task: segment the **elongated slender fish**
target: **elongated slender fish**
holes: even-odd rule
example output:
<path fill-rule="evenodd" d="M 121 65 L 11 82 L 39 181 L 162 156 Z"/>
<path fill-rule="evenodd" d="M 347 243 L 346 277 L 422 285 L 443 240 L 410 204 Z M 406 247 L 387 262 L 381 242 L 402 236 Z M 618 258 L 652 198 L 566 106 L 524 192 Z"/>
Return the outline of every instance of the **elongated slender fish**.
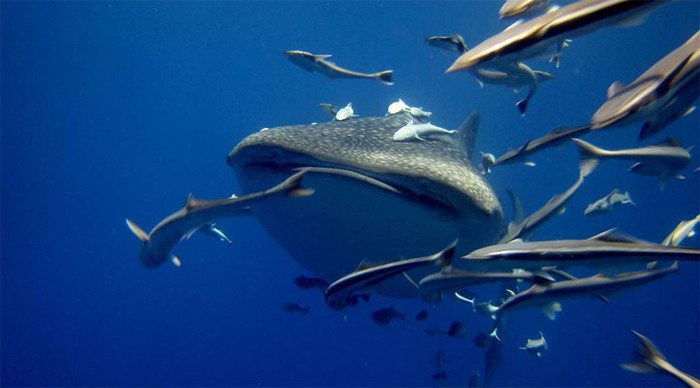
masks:
<path fill-rule="evenodd" d="M 425 42 L 434 47 L 442 49 L 448 51 L 455 51 L 461 53 L 466 52 L 468 48 L 464 40 L 461 35 L 457 34 L 446 36 L 432 36 L 425 38 Z"/>
<path fill-rule="evenodd" d="M 469 68 L 489 62 L 513 63 L 535 57 L 556 55 L 561 51 L 564 41 L 569 38 L 591 32 L 602 27 L 612 25 L 630 24 L 666 1 L 602 0 L 580 0 L 551 12 L 511 27 L 495 35 L 463 54 L 447 69 L 447 73 Z"/>
<path fill-rule="evenodd" d="M 470 272 L 454 269 L 450 270 L 446 270 L 431 274 L 422 278 L 418 284 L 421 296 L 425 302 L 434 304 L 442 301 L 445 293 L 452 294 L 455 292 L 471 286 L 482 284 L 504 281 L 523 280 L 534 283 L 545 283 L 555 281 L 551 276 L 543 272 L 514 271 L 508 272 Z"/>
<path fill-rule="evenodd" d="M 695 234 L 695 229 L 696 225 L 700 222 L 700 214 L 694 218 L 690 220 L 685 221 L 681 221 L 667 237 L 663 240 L 662 245 L 678 246 L 685 239 L 689 237 L 693 237 Z"/>
<path fill-rule="evenodd" d="M 661 130 L 671 122 L 690 111 L 693 103 L 700 93 L 700 32 L 696 32 L 690 39 L 656 63 L 642 74 L 629 85 L 625 86 L 618 82 L 613 83 L 608 89 L 608 100 L 596 111 L 591 120 L 591 126 L 593 130 L 609 127 L 615 125 L 624 125 L 643 120 L 645 123 L 639 135 L 640 140 L 646 138 Z"/>
<path fill-rule="evenodd" d="M 425 123 L 418 122 L 411 120 L 410 122 L 396 131 L 393 136 L 393 140 L 398 142 L 416 140 L 425 141 L 437 135 L 453 135 L 458 132 L 455 130 L 448 130 L 434 125 L 429 122 Z"/>
<path fill-rule="evenodd" d="M 644 147 L 631 149 L 611 150 L 606 150 L 595 146 L 582 140 L 574 138 L 573 140 L 579 147 L 582 170 L 595 167 L 601 159 L 614 159 L 638 162 L 630 168 L 630 172 L 633 172 L 658 177 L 660 184 L 663 185 L 669 177 L 676 177 L 682 179 L 678 172 L 688 165 L 691 159 L 689 152 L 678 144 L 678 142 L 670 138 L 660 143 Z"/>
<path fill-rule="evenodd" d="M 659 269 L 625 273 L 610 277 L 599 274 L 594 276 L 572 280 L 565 280 L 542 285 L 536 284 L 526 290 L 516 294 L 509 298 L 500 305 L 495 315 L 499 319 L 507 312 L 526 307 L 539 306 L 550 319 L 554 319 L 557 312 L 562 311 L 558 300 L 594 295 L 615 293 L 662 278 L 676 271 L 679 263 L 674 262 L 670 267 Z"/>
<path fill-rule="evenodd" d="M 527 217 L 521 222 L 516 224 L 514 223 L 509 224 L 507 233 L 499 241 L 499 243 L 507 243 L 518 238 L 524 238 L 528 236 L 538 227 L 553 217 L 563 212 L 566 204 L 569 200 L 577 191 L 583 182 L 585 177 L 591 173 L 593 169 L 581 169 L 578 178 L 571 187 L 568 188 L 565 192 L 554 196 L 542 207 Z"/>
<path fill-rule="evenodd" d="M 591 131 L 590 126 L 585 124 L 585 126 L 567 127 L 558 128 L 541 137 L 530 140 L 522 146 L 518 148 L 512 148 L 502 155 L 497 158 L 492 162 L 486 161 L 489 167 L 497 165 L 526 161 L 532 155 L 547 148 L 559 145 L 572 138 L 581 136 Z"/>
<path fill-rule="evenodd" d="M 541 357 L 543 352 L 548 349 L 548 345 L 546 340 L 544 337 L 542 332 L 540 331 L 540 337 L 535 339 L 527 339 L 526 343 L 523 347 L 519 347 L 519 349 L 529 352 L 529 353 L 538 356 L 536 357 Z"/>
<path fill-rule="evenodd" d="M 584 215 L 588 216 L 591 215 L 598 215 L 608 213 L 615 205 L 623 205 L 627 204 L 636 205 L 634 201 L 630 197 L 628 192 L 623 192 L 615 187 L 609 194 L 589 204 L 584 211 Z"/>
<path fill-rule="evenodd" d="M 543 267 L 554 267 L 565 268 L 574 266 L 604 269 L 637 264 L 643 264 L 653 261 L 689 261 L 698 262 L 700 258 L 700 249 L 666 246 L 639 240 L 623 235 L 611 229 L 587 239 L 581 240 L 562 240 L 527 242 L 515 241 L 505 244 L 499 244 L 478 249 L 464 256 L 466 263 L 460 262 L 460 266 L 465 265 L 471 270 L 487 269 L 492 270 L 510 270 L 514 268 L 520 268 L 528 270 L 539 270 Z"/>
<path fill-rule="evenodd" d="M 450 265 L 454 256 L 457 239 L 448 246 L 442 250 L 432 255 L 397 261 L 375 266 L 354 272 L 343 277 L 337 280 L 330 285 L 326 291 L 326 301 L 329 306 L 335 309 L 345 308 L 348 297 L 354 293 L 361 290 L 365 290 L 378 284 L 392 277 L 405 272 L 431 264 L 435 264 L 442 268 Z"/>
<path fill-rule="evenodd" d="M 278 195 L 303 196 L 311 194 L 300 186 L 301 179 L 309 170 L 301 170 L 279 184 L 269 189 L 239 197 L 216 200 L 201 200 L 190 196 L 183 208 L 167 217 L 152 229 L 150 233 L 145 232 L 130 220 L 126 220 L 127 226 L 142 242 L 140 257 L 144 266 L 148 268 L 155 268 L 169 259 L 171 250 L 178 241 L 182 240 L 183 236 L 194 230 L 198 230 L 203 226 L 211 224 L 216 218 L 229 217 L 240 215 L 246 215 L 250 213 L 249 205 L 262 201 L 269 197 Z"/>
<path fill-rule="evenodd" d="M 290 50 L 283 53 L 288 59 L 305 70 L 311 72 L 317 72 L 322 74 L 329 78 L 333 79 L 346 78 L 344 79 L 355 78 L 375 79 L 386 85 L 393 85 L 392 77 L 394 71 L 390 70 L 373 73 L 363 73 L 345 69 L 328 60 L 332 55 L 320 55 L 298 50 Z"/>
<path fill-rule="evenodd" d="M 500 19 L 506 19 L 534 15 L 546 11 L 550 8 L 550 4 L 549 0 L 506 0 L 499 12 Z"/>
<path fill-rule="evenodd" d="M 639 341 L 639 345 L 635 354 L 635 358 L 634 362 L 620 365 L 622 368 L 632 372 L 639 373 L 661 372 L 674 378 L 686 386 L 692 388 L 700 388 L 700 379 L 678 369 L 669 362 L 650 339 L 636 331 L 632 331 Z"/>

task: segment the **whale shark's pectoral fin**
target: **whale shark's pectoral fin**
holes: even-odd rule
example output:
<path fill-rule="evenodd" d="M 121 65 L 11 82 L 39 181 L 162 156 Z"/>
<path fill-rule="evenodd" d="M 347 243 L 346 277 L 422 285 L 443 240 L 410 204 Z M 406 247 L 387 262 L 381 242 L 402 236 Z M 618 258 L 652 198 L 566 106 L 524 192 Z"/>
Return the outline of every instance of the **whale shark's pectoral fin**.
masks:
<path fill-rule="evenodd" d="M 310 171 L 309 169 L 301 169 L 283 182 L 269 189 L 238 197 L 231 197 L 214 200 L 202 200 L 190 195 L 187 200 L 184 207 L 165 218 L 149 233 L 147 233 L 130 220 L 126 220 L 127 226 L 143 243 L 140 256 L 145 267 L 152 268 L 158 266 L 168 260 L 171 256 L 170 252 L 176 243 L 187 237 L 192 232 L 221 218 L 250 214 L 250 206 L 272 196 L 285 195 L 291 197 L 307 196 L 313 194 L 313 189 L 306 188 L 301 185 L 302 177 Z"/>

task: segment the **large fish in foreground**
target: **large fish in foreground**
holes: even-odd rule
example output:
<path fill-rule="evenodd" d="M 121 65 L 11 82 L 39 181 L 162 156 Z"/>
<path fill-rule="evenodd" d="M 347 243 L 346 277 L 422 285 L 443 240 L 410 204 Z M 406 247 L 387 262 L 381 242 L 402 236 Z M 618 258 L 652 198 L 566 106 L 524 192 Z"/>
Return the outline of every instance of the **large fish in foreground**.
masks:
<path fill-rule="evenodd" d="M 558 55 L 565 46 L 566 39 L 593 31 L 604 26 L 631 24 L 642 18 L 647 13 L 667 1 L 635 0 L 581 0 L 530 20 L 513 26 L 495 35 L 463 54 L 447 69 L 447 73 L 479 66 L 488 62 L 513 63 L 536 57 Z"/>
<path fill-rule="evenodd" d="M 165 219 L 148 234 L 129 221 L 129 227 L 143 241 L 142 260 L 147 267 L 154 267 L 167 260 L 174 245 L 187 233 L 220 218 L 244 214 L 253 214 L 277 242 L 293 257 L 314 274 L 326 280 L 332 280 L 350 272 L 364 259 L 378 257 L 390 260 L 417 256 L 427 250 L 438 250 L 459 237 L 459 251 L 468 251 L 495 242 L 503 231 L 501 207 L 492 189 L 470 163 L 478 122 L 478 113 L 471 114 L 450 139 L 417 143 L 393 142 L 392 135 L 414 117 L 405 112 L 385 117 L 364 118 L 313 125 L 301 125 L 270 128 L 247 137 L 232 150 L 227 159 L 244 191 L 252 193 L 240 197 L 209 201 L 190 199 L 185 207 Z M 428 273 L 408 271 L 407 276 L 383 282 L 377 292 L 403 297 L 418 296 L 417 286 L 407 279 L 413 274 L 418 279 Z"/>
<path fill-rule="evenodd" d="M 595 130 L 616 125 L 624 125 L 643 120 L 644 124 L 639 135 L 640 140 L 646 138 L 661 130 L 674 120 L 694 110 L 693 104 L 700 93 L 700 32 L 696 32 L 690 39 L 649 68 L 630 84 L 625 86 L 618 82 L 613 83 L 608 90 L 608 99 L 595 113 L 591 121 L 591 128 Z"/>

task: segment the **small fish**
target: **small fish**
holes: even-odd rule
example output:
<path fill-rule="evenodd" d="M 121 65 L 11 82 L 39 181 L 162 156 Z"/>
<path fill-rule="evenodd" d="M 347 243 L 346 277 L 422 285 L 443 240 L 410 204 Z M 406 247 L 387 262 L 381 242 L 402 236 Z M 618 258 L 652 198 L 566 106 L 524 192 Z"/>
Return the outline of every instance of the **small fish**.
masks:
<path fill-rule="evenodd" d="M 598 215 L 606 213 L 610 211 L 612 207 L 619 204 L 623 205 L 627 204 L 636 205 L 630 197 L 628 192 L 623 192 L 616 188 L 613 191 L 604 197 L 599 199 L 588 205 L 584 211 L 584 215 Z"/>
<path fill-rule="evenodd" d="M 434 47 L 449 51 L 455 51 L 461 53 L 466 52 L 468 48 L 464 40 L 461 35 L 457 34 L 446 36 L 432 36 L 425 38 L 425 42 Z"/>
<path fill-rule="evenodd" d="M 696 225 L 700 222 L 700 214 L 694 218 L 690 220 L 685 221 L 681 221 L 671 233 L 663 240 L 662 245 L 671 246 L 679 246 L 682 241 L 687 238 L 695 236 L 695 229 Z"/>
<path fill-rule="evenodd" d="M 544 337 L 542 332 L 540 331 L 540 337 L 535 339 L 527 339 L 526 343 L 523 347 L 519 347 L 520 350 L 524 350 L 540 358 L 543 352 L 543 351 L 548 349 L 548 344 Z"/>
<path fill-rule="evenodd" d="M 319 106 L 321 110 L 331 118 L 335 118 L 336 115 L 340 109 L 341 108 L 337 106 L 332 104 L 326 103 L 320 103 Z"/>
<path fill-rule="evenodd" d="M 334 117 L 334 121 L 343 121 L 354 117 L 358 117 L 354 113 L 353 106 L 352 108 L 352 103 L 348 103 L 345 107 L 338 110 Z"/>
<path fill-rule="evenodd" d="M 323 292 L 326 290 L 329 284 L 328 282 L 321 278 L 312 277 L 308 277 L 304 275 L 300 275 L 294 279 L 294 283 L 298 288 L 303 289 L 317 288 Z"/>
<path fill-rule="evenodd" d="M 357 291 L 370 288 L 392 277 L 420 267 L 431 264 L 435 264 L 442 268 L 451 264 L 451 261 L 454 256 L 457 239 L 444 249 L 434 254 L 427 256 L 397 261 L 371 267 L 353 272 L 337 280 L 330 285 L 326 291 L 326 302 L 331 308 L 338 309 L 342 308 L 346 305 L 347 298 Z"/>
<path fill-rule="evenodd" d="M 426 123 L 418 123 L 412 120 L 394 133 L 393 138 L 394 141 L 411 141 L 416 139 L 422 141 L 426 141 L 429 137 L 437 135 L 452 135 L 458 132 L 455 130 L 448 130 L 432 125 L 430 122 Z"/>
<path fill-rule="evenodd" d="M 535 306 L 540 307 L 545 314 L 550 320 L 554 320 L 561 307 L 559 300 L 566 298 L 572 298 L 618 292 L 656 280 L 660 279 L 678 270 L 678 263 L 674 262 L 670 267 L 643 271 L 624 273 L 611 277 L 604 276 L 600 274 L 589 277 L 572 280 L 564 280 L 543 285 L 536 285 L 509 298 L 498 307 L 494 319 L 500 320 L 506 312 L 526 307 Z"/>
<path fill-rule="evenodd" d="M 416 315 L 415 319 L 418 321 L 426 321 L 428 318 L 428 313 L 426 310 L 422 310 Z"/>
<path fill-rule="evenodd" d="M 566 39 L 589 32 L 605 26 L 628 24 L 639 20 L 654 9 L 666 3 L 665 1 L 592 0 L 580 0 L 522 23 L 513 26 L 491 37 L 463 54 L 447 69 L 447 73 L 493 63 L 513 63 L 536 57 L 551 57 L 559 54 Z"/>
<path fill-rule="evenodd" d="M 377 324 L 381 326 L 385 326 L 391 323 L 391 321 L 395 319 L 399 319 L 404 320 L 405 314 L 399 312 L 392 307 L 388 307 L 386 308 L 382 308 L 374 311 L 371 317 L 373 321 Z"/>
<path fill-rule="evenodd" d="M 666 374 L 673 377 L 686 386 L 690 388 L 700 388 L 700 379 L 678 369 L 669 362 L 650 339 L 636 331 L 632 331 L 639 341 L 639 345 L 635 355 L 635 359 L 633 363 L 621 364 L 622 368 L 635 373 L 648 373 L 656 371 Z"/>
<path fill-rule="evenodd" d="M 288 313 L 299 313 L 303 315 L 304 315 L 308 314 L 310 310 L 310 306 L 302 306 L 296 303 L 284 303 L 282 307 L 283 311 L 284 311 Z"/>
<path fill-rule="evenodd" d="M 475 298 L 467 298 L 463 296 L 459 293 L 455 292 L 455 297 L 460 300 L 470 303 L 472 305 L 474 312 L 480 315 L 487 317 L 493 317 L 498 310 L 498 306 L 493 305 L 490 301 L 486 302 L 476 303 Z"/>
<path fill-rule="evenodd" d="M 562 127 L 551 131 L 545 135 L 538 138 L 527 141 L 524 145 L 518 148 L 511 148 L 504 154 L 495 159 L 491 164 L 493 166 L 523 161 L 527 164 L 527 158 L 534 154 L 547 148 L 559 145 L 574 137 L 581 136 L 591 131 L 590 125 L 574 127 Z"/>
<path fill-rule="evenodd" d="M 393 85 L 392 77 L 394 71 L 390 70 L 373 73 L 363 73 L 344 69 L 332 62 L 327 60 L 332 55 L 320 55 L 298 50 L 290 50 L 283 53 L 291 62 L 310 72 L 317 72 L 322 74 L 329 78 L 333 79 L 346 78 L 344 79 L 354 78 L 375 79 L 386 85 Z"/>
<path fill-rule="evenodd" d="M 405 102 L 400 99 L 399 100 L 390 104 L 387 109 L 387 114 L 390 115 L 396 114 L 400 113 L 404 111 L 410 110 L 410 108 Z"/>
<path fill-rule="evenodd" d="M 500 19 L 506 19 L 537 14 L 543 12 L 549 8 L 549 0 L 506 0 L 499 12 Z"/>
<path fill-rule="evenodd" d="M 177 267 L 181 267 L 181 265 L 182 265 L 180 260 L 177 256 L 173 255 L 171 255 L 171 260 L 174 266 L 175 265 Z"/>
<path fill-rule="evenodd" d="M 225 242 L 230 245 L 234 243 L 225 235 L 223 231 L 215 226 L 215 223 L 211 223 L 211 224 L 203 226 L 200 230 L 205 234 L 209 235 L 220 240 L 220 241 Z"/>
<path fill-rule="evenodd" d="M 450 337 L 455 338 L 461 338 L 463 337 L 463 333 L 464 325 L 462 322 L 458 321 L 453 321 L 450 325 L 447 331 L 447 335 Z"/>
<path fill-rule="evenodd" d="M 628 124 L 639 121 L 644 121 L 644 125 L 639 135 L 640 141 L 660 131 L 673 121 L 692 112 L 694 102 L 697 98 L 700 91 L 697 86 L 700 79 L 700 32 L 696 32 L 691 38 L 652 66 L 629 85 L 625 86 L 619 82 L 613 83 L 608 89 L 607 101 L 596 111 L 591 120 L 591 128 L 598 129 Z"/>
<path fill-rule="evenodd" d="M 482 172 L 483 174 L 487 174 L 491 172 L 491 167 L 495 164 L 496 160 L 495 156 L 493 155 L 494 154 L 481 152 L 482 159 L 481 164 Z"/>
<path fill-rule="evenodd" d="M 429 118 L 432 114 L 433 113 L 425 111 L 420 107 L 409 107 L 408 112 L 409 112 L 411 116 L 418 118 Z"/>
<path fill-rule="evenodd" d="M 630 169 L 631 172 L 654 176 L 658 177 L 660 185 L 663 186 L 669 177 L 676 177 L 680 179 L 679 171 L 686 167 L 691 159 L 689 152 L 680 146 L 677 141 L 671 138 L 657 144 L 639 148 L 615 150 L 606 150 L 576 138 L 571 139 L 578 145 L 580 154 L 580 165 L 583 170 L 594 168 L 598 164 L 601 159 L 609 159 L 628 160 L 636 162 Z"/>

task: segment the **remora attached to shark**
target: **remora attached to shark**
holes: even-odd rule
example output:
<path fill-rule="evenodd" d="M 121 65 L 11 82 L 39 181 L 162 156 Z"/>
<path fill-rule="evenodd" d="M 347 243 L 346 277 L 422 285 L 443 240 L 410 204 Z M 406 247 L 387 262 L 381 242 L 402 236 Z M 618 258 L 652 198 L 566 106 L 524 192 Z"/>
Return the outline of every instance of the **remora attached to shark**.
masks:
<path fill-rule="evenodd" d="M 500 204 L 492 189 L 470 162 L 478 123 L 478 112 L 469 116 L 449 140 L 415 143 L 393 142 L 393 133 L 415 117 L 405 112 L 385 117 L 361 118 L 345 121 L 271 128 L 248 136 L 230 152 L 227 162 L 233 169 L 244 192 L 255 193 L 233 199 L 206 201 L 206 206 L 187 206 L 164 220 L 149 235 L 136 227 L 131 228 L 144 243 L 143 263 L 152 268 L 167 260 L 171 249 L 184 233 L 220 218 L 238 214 L 242 209 L 255 216 L 269 233 L 291 256 L 316 275 L 330 281 L 353 271 L 363 259 L 376 257 L 391 260 L 418 256 L 428 250 L 439 250 L 458 237 L 462 253 L 495 242 L 503 231 L 503 216 Z M 383 283 L 376 291 L 386 294 L 405 297 L 418 296 L 418 288 L 403 276 Z M 264 198 L 264 205 L 247 206 Z M 416 280 L 428 273 L 418 272 Z"/>

